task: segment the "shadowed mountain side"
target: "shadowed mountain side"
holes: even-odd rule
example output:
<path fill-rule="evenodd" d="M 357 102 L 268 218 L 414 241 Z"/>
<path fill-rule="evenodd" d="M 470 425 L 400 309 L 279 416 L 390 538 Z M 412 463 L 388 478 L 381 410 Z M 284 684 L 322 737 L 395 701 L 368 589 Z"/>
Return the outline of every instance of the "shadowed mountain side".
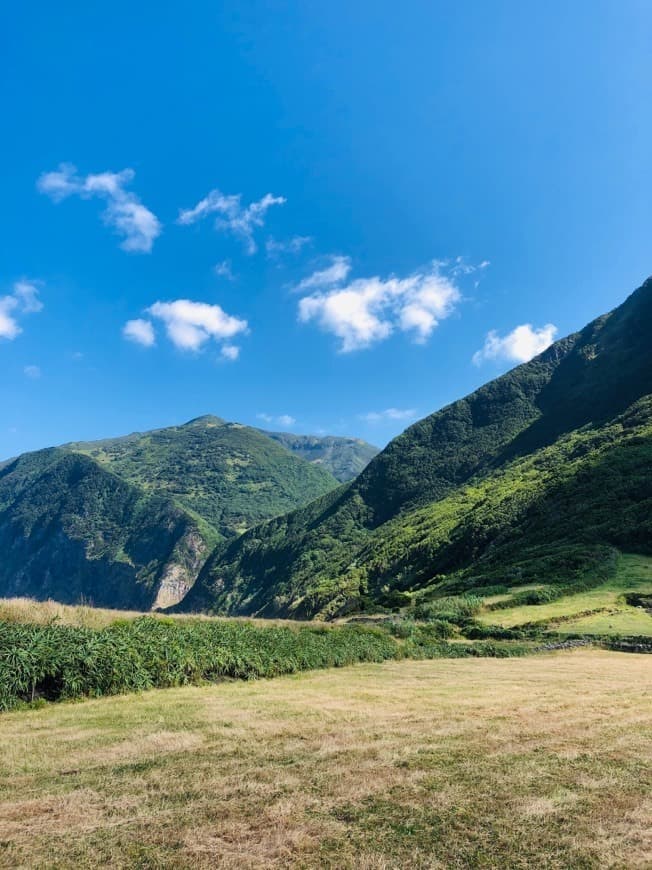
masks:
<path fill-rule="evenodd" d="M 102 468 L 91 459 L 55 448 L 26 455 L 4 467 L 0 474 L 0 546 L 4 555 L 0 565 L 0 588 L 4 596 L 21 595 L 41 599 L 52 598 L 65 603 L 91 602 L 99 606 L 114 606 L 118 602 L 125 607 L 140 609 L 175 603 L 190 587 L 207 554 L 207 545 L 197 521 L 168 499 L 158 496 L 149 496 Z"/>

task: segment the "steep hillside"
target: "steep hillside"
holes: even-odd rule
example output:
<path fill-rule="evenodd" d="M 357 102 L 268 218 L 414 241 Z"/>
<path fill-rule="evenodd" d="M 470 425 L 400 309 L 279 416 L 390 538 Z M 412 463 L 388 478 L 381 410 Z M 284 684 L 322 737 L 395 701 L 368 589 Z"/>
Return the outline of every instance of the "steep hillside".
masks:
<path fill-rule="evenodd" d="M 342 483 L 348 482 L 360 474 L 369 463 L 379 452 L 378 448 L 360 439 L 329 436 L 295 435 L 289 433 L 263 432 L 269 437 L 280 443 L 287 449 L 311 463 L 318 465 L 326 470 Z"/>
<path fill-rule="evenodd" d="M 303 615 L 332 614 L 395 589 L 413 589 L 439 583 L 450 588 L 496 583 L 504 573 L 571 583 L 607 558 L 612 545 L 644 550 L 652 546 L 650 523 L 652 414 L 648 394 L 652 394 L 652 279 L 648 281 L 616 310 L 595 320 L 580 332 L 555 343 L 545 353 L 409 428 L 374 459 L 356 480 L 302 509 L 251 530 L 238 541 L 216 550 L 183 605 L 184 609 L 208 609 L 232 612 Z"/>
<path fill-rule="evenodd" d="M 102 468 L 90 458 L 54 448 L 26 455 L 4 466 L 0 473 L 0 589 L 2 596 L 21 595 L 74 603 L 84 599 L 97 605 L 133 607 L 139 609 L 168 605 L 177 601 L 192 583 L 206 556 L 207 545 L 200 523 L 168 499 L 157 495 L 148 495 Z"/>
<path fill-rule="evenodd" d="M 259 431 L 206 416 L 181 426 L 101 441 L 71 444 L 22 456 L 0 465 L 0 596 L 22 595 L 74 603 L 84 599 L 103 606 L 144 609 L 177 604 L 194 582 L 209 552 L 220 541 L 232 538 L 255 523 L 285 512 L 337 487 L 337 481 L 324 469 L 305 461 Z"/>
<path fill-rule="evenodd" d="M 146 491 L 169 497 L 185 508 L 198 514 L 214 527 L 220 536 L 233 537 L 260 521 L 289 511 L 334 488 L 336 481 L 325 469 L 306 462 L 257 430 L 211 416 L 203 416 L 183 425 L 101 441 L 70 443 L 67 449 L 88 455 L 122 478 Z"/>

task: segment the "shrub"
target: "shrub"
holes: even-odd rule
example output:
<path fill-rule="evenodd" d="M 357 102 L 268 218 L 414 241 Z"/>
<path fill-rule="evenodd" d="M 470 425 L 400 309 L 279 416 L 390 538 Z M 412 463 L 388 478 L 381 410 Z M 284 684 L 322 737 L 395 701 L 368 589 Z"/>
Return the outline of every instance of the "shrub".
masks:
<path fill-rule="evenodd" d="M 457 624 L 467 620 L 478 612 L 482 605 L 482 599 L 476 596 L 466 595 L 460 596 L 445 597 L 427 602 L 419 603 L 415 606 L 414 615 L 416 619 L 428 621 L 442 621 Z"/>
<path fill-rule="evenodd" d="M 367 627 L 349 626 L 330 628 L 259 627 L 243 622 L 211 621 L 165 621 L 144 617 L 128 623 L 115 624 L 100 630 L 51 625 L 19 625 L 0 622 L 0 709 L 8 709 L 22 702 L 108 695 L 157 687 L 168 687 L 224 678 L 246 679 L 275 676 L 302 670 L 346 665 L 364 661 L 379 662 L 396 656 L 396 642 L 384 631 Z"/>

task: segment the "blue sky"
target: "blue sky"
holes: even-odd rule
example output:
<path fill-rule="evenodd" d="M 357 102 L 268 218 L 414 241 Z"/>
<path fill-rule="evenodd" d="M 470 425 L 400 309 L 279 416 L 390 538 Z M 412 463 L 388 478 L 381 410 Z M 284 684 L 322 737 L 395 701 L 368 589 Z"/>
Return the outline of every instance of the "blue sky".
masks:
<path fill-rule="evenodd" d="M 270 428 L 357 435 L 382 445 L 412 421 L 459 397 L 618 303 L 651 272 L 652 210 L 652 11 L 646 0 L 581 0 L 535 4 L 509 0 L 441 2 L 240 2 L 37 3 L 8 8 L 0 37 L 3 164 L 0 277 L 0 458 L 72 439 L 101 437 L 173 424 L 207 413 Z"/>

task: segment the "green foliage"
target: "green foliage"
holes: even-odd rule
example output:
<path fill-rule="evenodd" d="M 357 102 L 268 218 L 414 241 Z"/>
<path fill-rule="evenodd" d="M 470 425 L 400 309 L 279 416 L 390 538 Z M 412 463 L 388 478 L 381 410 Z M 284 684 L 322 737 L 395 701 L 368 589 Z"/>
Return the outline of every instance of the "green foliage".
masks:
<path fill-rule="evenodd" d="M 257 430 L 205 417 L 185 425 L 106 441 L 78 444 L 27 454 L 0 466 L 0 543 L 4 556 L 0 564 L 0 595 L 27 595 L 72 603 L 85 599 L 96 605 L 143 609 L 176 603 L 195 580 L 207 556 L 218 541 L 232 537 L 255 523 L 293 508 L 337 487 L 335 479 L 322 467 L 307 462 Z"/>
<path fill-rule="evenodd" d="M 409 657 L 418 658 L 521 655 L 526 649 L 497 643 L 449 644 L 442 639 L 449 636 L 441 623 L 420 626 L 413 623 L 406 632 L 393 628 L 394 636 L 382 628 L 361 626 L 260 627 L 243 621 L 211 620 L 174 620 L 144 617 L 130 621 L 122 620 L 100 630 L 67 626 L 23 624 L 0 621 L 0 711 L 28 703 L 110 695 L 226 679 L 249 679 L 278 676 L 306 670 Z"/>
<path fill-rule="evenodd" d="M 394 609 L 398 609 L 409 606 L 412 602 L 412 598 L 409 594 L 395 590 L 390 590 L 379 595 L 376 600 L 378 605 L 385 608 Z"/>
<path fill-rule="evenodd" d="M 201 517 L 215 529 L 220 537 L 231 538 L 258 522 L 289 511 L 334 488 L 337 482 L 325 468 L 307 462 L 258 430 L 209 416 L 199 418 L 184 425 L 108 440 L 67 445 L 68 449 L 85 453 L 122 478 L 148 492 L 154 491 L 171 499 L 184 508 Z"/>
<path fill-rule="evenodd" d="M 426 602 L 416 603 L 414 610 L 414 615 L 416 619 L 427 621 L 443 621 L 447 623 L 459 624 L 466 621 L 477 613 L 482 605 L 482 598 L 468 595 L 466 596 L 449 596 Z"/>
<path fill-rule="evenodd" d="M 97 605 L 149 608 L 156 598 L 163 572 L 173 570 L 179 581 L 191 583 L 205 558 L 208 546 L 195 519 L 169 500 L 143 491 L 120 479 L 87 457 L 54 448 L 26 455 L 5 466 L 0 472 L 0 548 L 4 556 L 0 562 L 0 590 L 3 595 L 29 595 L 41 599 L 50 597 L 65 602 L 91 601 Z"/>
<path fill-rule="evenodd" d="M 182 606 L 188 610 L 208 608 L 215 612 L 334 616 L 364 595 L 378 600 L 389 591 L 415 591 L 437 585 L 437 595 L 535 583 L 566 590 L 585 581 L 593 570 L 602 577 L 613 565 L 613 547 L 648 552 L 652 535 L 652 361 L 648 340 L 652 325 L 652 279 L 613 312 L 596 320 L 579 333 L 554 344 L 545 353 L 409 428 L 374 459 L 355 481 L 302 509 L 255 528 L 229 546 L 218 547 Z"/>
<path fill-rule="evenodd" d="M 257 627 L 248 623 L 220 621 L 166 621 L 146 617 L 98 630 L 57 626 L 20 625 L 0 622 L 0 710 L 40 698 L 51 700 L 106 695 L 230 678 L 245 679 L 274 676 L 310 669 L 341 666 L 364 661 L 378 662 L 397 656 L 396 642 L 385 632 L 364 627 L 320 628 Z"/>
<path fill-rule="evenodd" d="M 404 651 L 406 656 L 413 658 L 425 658 L 429 659 L 440 658 L 493 657 L 505 658 L 530 654 L 534 651 L 530 645 L 507 641 L 490 640 L 473 644 L 449 642 L 441 638 L 436 626 L 419 626 L 405 643 Z"/>

